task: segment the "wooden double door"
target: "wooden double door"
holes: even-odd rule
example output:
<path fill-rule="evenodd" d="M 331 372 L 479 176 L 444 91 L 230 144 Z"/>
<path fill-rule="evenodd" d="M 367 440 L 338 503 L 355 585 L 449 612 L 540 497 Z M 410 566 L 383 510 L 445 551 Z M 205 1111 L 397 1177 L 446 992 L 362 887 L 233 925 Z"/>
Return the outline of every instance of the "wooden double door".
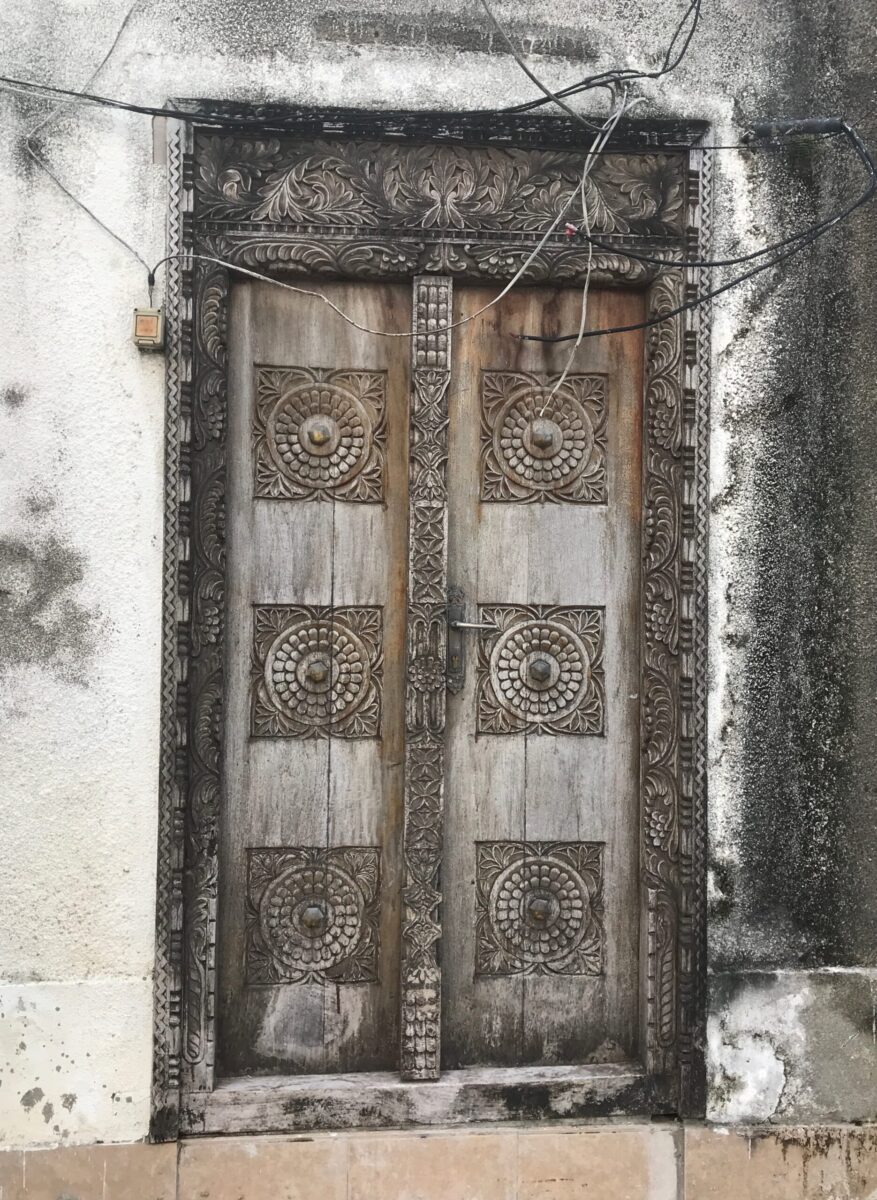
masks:
<path fill-rule="evenodd" d="M 319 283 L 319 289 L 361 326 L 406 336 L 380 337 L 346 324 L 316 298 L 262 283 L 234 283 L 229 308 L 225 644 L 217 957 L 217 1072 L 220 1078 L 386 1072 L 428 1081 L 451 1069 L 632 1062 L 643 1056 L 640 864 L 640 747 L 643 341 L 640 333 L 584 341 L 558 387 L 570 347 L 518 340 L 517 333 L 554 334 L 578 327 L 579 288 L 520 288 L 470 322 L 494 290 L 425 275 L 410 283 Z M 642 294 L 594 289 L 588 302 L 590 327 L 632 324 L 643 317 Z"/>

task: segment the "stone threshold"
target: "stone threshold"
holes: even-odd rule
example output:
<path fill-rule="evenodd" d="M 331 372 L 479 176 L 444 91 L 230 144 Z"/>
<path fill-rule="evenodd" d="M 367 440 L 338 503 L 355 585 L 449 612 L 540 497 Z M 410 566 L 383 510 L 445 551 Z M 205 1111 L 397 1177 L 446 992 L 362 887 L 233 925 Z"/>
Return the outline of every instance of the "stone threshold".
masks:
<path fill-rule="evenodd" d="M 581 1123 L 509 1123 L 444 1129 L 193 1138 L 174 1144 L 90 1145 L 0 1152 L 0 1195 L 3 1200 L 818 1200 L 871 1200 L 877 1193 L 877 1124 L 732 1128 L 691 1123 L 618 1121 Z"/>

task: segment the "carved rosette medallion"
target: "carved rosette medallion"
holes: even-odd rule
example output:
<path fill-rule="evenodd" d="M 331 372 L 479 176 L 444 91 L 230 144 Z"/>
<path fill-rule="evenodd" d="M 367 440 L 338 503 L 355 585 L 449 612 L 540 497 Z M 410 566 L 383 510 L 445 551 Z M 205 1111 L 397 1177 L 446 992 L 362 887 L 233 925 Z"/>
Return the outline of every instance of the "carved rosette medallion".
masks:
<path fill-rule="evenodd" d="M 597 504 L 606 502 L 606 389 L 603 375 L 569 375 L 555 392 L 556 377 L 519 372 L 482 371 L 481 382 L 481 499 L 485 501 L 521 502 L 546 501 Z"/>
<path fill-rule="evenodd" d="M 254 609 L 254 655 L 251 722 L 251 735 L 262 737 L 377 737 L 380 733 L 382 655 L 382 615 L 379 607 L 319 608 L 300 606 L 267 606 Z"/>
<path fill-rule="evenodd" d="M 380 852 L 376 847 L 344 847 L 340 848 L 298 847 L 275 849 L 249 849 L 248 860 L 245 950 L 247 983 L 251 985 L 307 982 L 326 983 L 371 983 L 378 979 Z"/>
<path fill-rule="evenodd" d="M 384 498 L 385 414 L 386 376 L 384 372 L 293 367 L 258 367 L 254 426 L 255 496 L 274 499 L 339 499 L 379 504 Z"/>
<path fill-rule="evenodd" d="M 479 634 L 477 690 L 477 729 L 479 733 L 531 733 L 603 735 L 604 731 L 605 701 L 603 661 L 604 621 L 602 608 L 493 605 L 479 607 L 479 622 L 494 627 Z"/>
<path fill-rule="evenodd" d="M 476 975 L 558 974 L 567 975 L 600 975 L 603 968 L 602 843 L 551 843 L 502 841 L 476 843 Z"/>

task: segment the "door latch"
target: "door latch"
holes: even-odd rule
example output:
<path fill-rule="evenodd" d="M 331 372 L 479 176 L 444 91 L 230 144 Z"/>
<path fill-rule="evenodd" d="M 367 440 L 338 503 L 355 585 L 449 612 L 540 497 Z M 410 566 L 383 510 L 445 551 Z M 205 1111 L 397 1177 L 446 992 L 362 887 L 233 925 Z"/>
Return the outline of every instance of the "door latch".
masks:
<path fill-rule="evenodd" d="M 465 680 L 466 657 L 465 646 L 465 630 L 495 630 L 495 625 L 487 623 L 473 622 L 465 620 L 466 612 L 466 598 L 461 588 L 451 588 L 448 593 L 447 618 L 448 624 L 447 647 L 447 689 L 455 694 L 462 690 Z"/>

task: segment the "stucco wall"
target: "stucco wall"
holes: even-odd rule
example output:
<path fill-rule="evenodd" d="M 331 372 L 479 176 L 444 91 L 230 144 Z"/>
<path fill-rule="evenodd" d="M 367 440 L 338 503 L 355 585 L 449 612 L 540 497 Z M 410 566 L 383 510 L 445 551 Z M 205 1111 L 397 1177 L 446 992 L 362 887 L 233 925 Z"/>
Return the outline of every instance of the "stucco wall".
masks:
<path fill-rule="evenodd" d="M 4 739 L 0 810 L 5 868 L 0 874 L 1 1140 L 16 1145 L 139 1138 L 148 1128 L 159 670 L 163 361 L 137 352 L 128 337 L 131 308 L 145 300 L 144 269 L 27 158 L 23 137 L 48 111 L 42 101 L 2 92 L 2 175 L 0 419 L 0 642 Z M 714 328 L 711 569 L 711 1114 L 719 1121 L 857 1119 L 877 1115 L 875 1056 L 877 829 L 870 752 L 875 741 L 874 504 L 873 338 L 877 257 L 871 211 L 782 269 L 721 298 Z M 532 96 L 532 88 L 496 44 L 476 0 L 289 4 L 266 0 L 158 0 L 140 5 L 94 88 L 156 105 L 172 96 L 387 107 L 498 107 Z M 703 26 L 683 67 L 665 83 L 644 85 L 647 115 L 707 119 L 718 142 L 736 142 L 745 122 L 767 115 L 843 112 L 876 140 L 877 38 L 866 5 L 705 0 Z M 40 151 L 66 184 L 151 262 L 163 254 L 166 196 L 160 136 L 147 117 L 65 108 L 39 138 Z M 839 151 L 810 148 L 795 154 L 716 156 L 715 250 L 736 253 L 799 227 L 859 183 Z M 571 0 L 558 8 L 507 0 L 497 10 L 557 86 L 606 65 L 651 63 L 669 28 L 668 5 L 625 0 Z M 7 0 L 0 13 L 2 73 L 79 88 L 103 56 L 127 11 L 127 0 Z"/>

